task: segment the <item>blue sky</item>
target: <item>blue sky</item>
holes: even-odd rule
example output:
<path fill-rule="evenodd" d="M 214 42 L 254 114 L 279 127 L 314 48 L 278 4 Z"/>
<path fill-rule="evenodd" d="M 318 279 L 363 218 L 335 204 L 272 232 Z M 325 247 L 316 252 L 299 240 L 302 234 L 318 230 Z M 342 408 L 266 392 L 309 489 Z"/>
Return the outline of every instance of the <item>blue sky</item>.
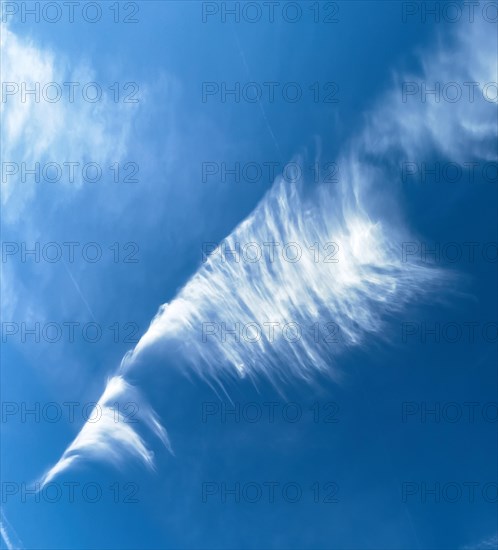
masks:
<path fill-rule="evenodd" d="M 277 2 L 272 20 L 265 10 L 257 22 L 250 21 L 254 3 L 140 2 L 102 2 L 99 22 L 85 21 L 95 8 L 79 2 L 71 23 L 66 11 L 54 24 L 22 12 L 36 3 L 2 3 L 2 298 L 1 541 L 4 548 L 284 548 L 484 550 L 497 547 L 497 417 L 496 278 L 497 206 L 496 11 L 494 2 L 480 2 L 471 18 L 468 3 L 436 3 L 436 16 L 418 2 Z M 75 100 L 22 99 L 21 88 L 76 81 Z M 216 243 L 233 249 L 251 243 L 265 252 L 261 261 L 235 260 L 218 248 L 208 260 L 202 254 Z M 80 95 L 84 86 L 93 82 L 104 92 L 99 102 Z M 301 248 L 302 257 L 292 262 L 281 251 L 289 242 Z M 237 86 L 246 91 L 222 101 L 221 89 Z M 282 170 L 289 163 L 302 169 L 297 182 Z M 58 179 L 42 170 L 49 162 L 64 170 Z M 268 261 L 267 241 L 280 243 L 274 260 Z M 222 179 L 223 168 L 243 167 L 240 182 L 230 172 Z M 250 166 L 262 169 L 255 182 L 243 177 Z M 280 329 L 290 323 L 301 332 L 296 340 Z M 21 171 L 41 165 L 40 181 Z M 254 342 L 248 325 L 264 328 Z M 64 163 L 77 163 L 72 182 Z M 239 19 L 222 12 L 226 7 L 240 11 Z M 281 92 L 301 91 L 299 101 Z M 222 337 L 224 326 L 241 331 Z M 259 101 L 251 100 L 255 88 L 263 92 Z M 39 246 L 39 257 L 22 252 Z M 96 166 L 102 175 L 90 182 Z"/>

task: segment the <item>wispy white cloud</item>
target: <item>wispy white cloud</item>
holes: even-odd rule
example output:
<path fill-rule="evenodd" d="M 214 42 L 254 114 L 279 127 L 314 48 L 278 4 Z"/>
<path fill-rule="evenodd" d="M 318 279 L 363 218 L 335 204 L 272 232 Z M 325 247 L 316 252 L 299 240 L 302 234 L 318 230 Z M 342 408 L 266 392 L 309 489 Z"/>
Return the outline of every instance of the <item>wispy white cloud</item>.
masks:
<path fill-rule="evenodd" d="M 341 184 L 332 188 L 323 184 L 307 196 L 303 189 L 278 180 L 251 215 L 239 225 L 225 241 L 229 249 L 252 242 L 299 243 L 304 251 L 311 243 L 339 243 L 338 263 L 314 262 L 311 255 L 293 264 L 276 254 L 274 261 L 241 262 L 223 261 L 219 255 L 213 254 L 171 302 L 163 305 L 135 349 L 123 359 L 119 375 L 126 378 L 153 354 L 180 356 L 201 376 L 222 383 L 226 376 L 265 376 L 277 384 L 288 378 L 310 379 L 318 371 L 338 374 L 334 361 L 338 354 L 350 347 L 360 345 L 371 335 L 381 336 L 385 316 L 401 310 L 415 300 L 432 295 L 449 276 L 433 266 L 403 263 L 399 243 L 409 239 L 409 231 L 401 222 L 394 201 L 383 204 L 388 189 L 392 189 L 392 172 L 379 166 L 390 164 L 424 151 L 436 151 L 451 157 L 465 151 L 479 158 L 488 159 L 494 157 L 488 143 L 496 137 L 496 127 L 488 121 L 497 107 L 489 102 L 471 103 L 463 100 L 461 105 L 415 101 L 403 104 L 400 83 L 409 79 L 429 82 L 447 77 L 464 83 L 469 77 L 483 83 L 494 76 L 493 57 L 488 53 L 489 37 L 482 38 L 477 26 L 472 29 L 473 41 L 461 29 L 451 39 L 425 54 L 422 73 L 416 77 L 399 74 L 396 86 L 381 99 L 369 116 L 364 130 L 345 147 L 341 160 Z M 302 328 L 323 320 L 335 322 L 340 328 L 343 342 L 333 349 L 304 334 L 297 342 L 291 343 L 276 330 L 273 341 L 263 336 L 256 342 L 213 339 L 202 340 L 202 324 L 206 322 L 233 325 L 297 322 Z M 87 423 L 45 479 L 50 479 L 80 458 L 93 457 L 120 463 L 113 450 L 114 438 L 110 424 L 104 421 L 101 425 Z M 122 449 L 150 464 L 152 457 L 141 440 L 127 428 Z"/>
<path fill-rule="evenodd" d="M 276 381 L 292 377 L 310 378 L 316 370 L 326 371 L 332 369 L 330 351 L 361 344 L 366 335 L 381 332 L 382 317 L 402 308 L 419 293 L 429 292 L 441 275 L 439 271 L 402 262 L 401 251 L 402 234 L 387 221 L 370 218 L 360 197 L 354 195 L 349 183 L 335 190 L 321 186 L 313 196 L 306 198 L 298 187 L 279 180 L 253 213 L 222 243 L 224 248 L 234 250 L 250 243 L 278 243 L 273 258 L 266 252 L 258 262 L 232 261 L 221 252 L 215 251 L 170 304 L 164 305 L 124 365 L 125 373 L 151 349 L 171 346 L 170 341 L 177 342 L 182 354 L 200 375 L 220 380 L 223 372 L 252 376 L 263 374 Z M 236 340 L 229 336 L 225 343 L 219 333 L 209 337 L 205 332 L 216 331 L 224 322 L 231 330 L 238 324 L 244 327 L 256 322 L 255 335 L 261 328 L 261 337 L 254 343 L 251 335 Z M 341 342 L 332 346 L 319 340 L 311 329 L 314 322 L 337 324 Z M 295 242 L 302 257 L 294 263 L 283 258 L 282 245 Z M 286 337 L 281 328 L 292 321 L 302 336 Z M 317 242 L 322 250 L 318 259 L 308 249 Z M 334 263 L 323 261 L 326 255 L 333 256 Z M 325 254 L 322 248 L 333 242 Z M 269 328 L 273 322 L 275 328 L 272 333 Z M 348 182 L 354 174 L 346 174 Z"/>
<path fill-rule="evenodd" d="M 482 540 L 475 544 L 464 546 L 461 550 L 498 550 L 498 534 L 495 535 L 490 537 Z"/>
<path fill-rule="evenodd" d="M 321 186 L 313 196 L 305 198 L 300 188 L 278 181 L 256 209 L 224 242 L 231 249 L 250 243 L 297 243 L 304 253 L 299 262 L 289 262 L 277 253 L 272 260 L 251 263 L 228 261 L 217 254 L 212 254 L 171 303 L 163 305 L 134 350 L 123 359 L 119 376 L 126 376 L 151 354 L 180 357 L 200 376 L 222 384 L 225 376 L 266 376 L 278 386 L 286 379 L 295 378 L 311 379 L 316 371 L 339 375 L 332 362 L 343 349 L 363 343 L 367 335 L 381 334 L 386 316 L 400 310 L 416 297 L 427 295 L 443 281 L 443 274 L 439 269 L 402 262 L 401 245 L 404 234 L 386 220 L 370 219 L 363 198 L 354 193 L 355 186 L 345 185 L 333 191 Z M 45 483 L 81 457 L 100 457 L 115 463 L 123 460 L 123 454 L 116 455 L 116 427 L 112 421 L 115 404 L 125 396 L 108 386 L 100 401 L 107 414 L 98 423 L 87 423 L 59 461 L 44 478 Z M 256 343 L 250 337 L 224 341 L 219 337 L 206 338 L 203 329 L 205 322 L 232 328 L 256 323 L 258 327 L 277 326 L 273 333 L 264 332 Z M 119 450 L 142 459 L 149 466 L 152 458 L 130 425 L 124 425 Z M 316 260 L 308 248 L 317 242 L 322 246 L 332 242 L 339 244 L 335 264 Z M 315 322 L 335 324 L 340 333 L 340 343 L 331 344 L 317 338 L 312 326 Z M 290 322 L 299 327 L 302 336 L 294 341 L 283 334 L 282 327 Z M 347 181 L 355 178 L 355 167 L 351 166 Z"/>
<path fill-rule="evenodd" d="M 50 482 L 58 473 L 64 470 L 82 456 L 89 458 L 99 458 L 104 454 L 114 465 L 120 465 L 130 456 L 136 456 L 149 467 L 153 469 L 153 454 L 146 447 L 143 439 L 138 433 L 136 428 L 139 422 L 159 438 L 166 447 L 170 449 L 169 441 L 165 430 L 160 424 L 155 414 L 141 397 L 137 389 L 128 383 L 120 376 L 114 376 L 107 383 L 105 391 L 90 415 L 88 421 L 73 442 L 66 450 L 57 464 L 47 472 L 43 479 L 42 484 Z M 128 408 L 120 410 L 118 403 L 126 403 Z M 138 414 L 130 414 L 129 407 L 137 404 L 133 412 Z"/>
<path fill-rule="evenodd" d="M 100 80 L 90 65 L 81 61 L 72 65 L 59 54 L 55 54 L 51 49 L 16 33 L 7 25 L 2 23 L 1 33 L 2 95 L 0 102 L 2 121 L 2 159 L 4 163 L 25 163 L 27 170 L 33 170 L 36 162 L 42 166 L 51 161 L 62 166 L 64 162 L 79 163 L 81 167 L 87 162 L 93 162 L 105 167 L 125 158 L 128 149 L 130 133 L 140 104 L 115 102 L 109 94 L 103 94 L 99 102 L 90 102 L 83 99 L 81 89 L 86 84 Z M 21 169 L 18 173 L 1 178 L 3 223 L 16 222 L 35 198 L 37 184 L 32 176 L 26 177 L 26 181 L 21 181 Z M 40 93 L 39 98 L 29 93 L 23 98 L 20 92 L 8 95 L 12 86 L 33 91 L 37 82 L 41 91 L 46 84 L 54 82 L 65 92 L 57 102 L 46 101 L 46 94 Z M 74 182 L 70 183 L 67 177 L 61 178 L 61 182 L 76 190 L 82 185 L 81 171 L 75 170 Z M 63 83 L 77 83 L 74 101 L 69 99 L 69 87 Z M 100 86 L 106 90 L 106 82 Z M 55 97 L 52 89 L 50 97 Z"/>
<path fill-rule="evenodd" d="M 496 59 L 498 39 L 492 25 L 483 20 L 477 20 L 470 24 L 462 23 L 451 36 L 442 37 L 431 51 L 422 51 L 419 56 L 422 71 L 418 73 L 395 73 L 393 87 L 371 113 L 363 137 L 365 149 L 376 155 L 390 155 L 397 150 L 411 160 L 417 159 L 432 147 L 456 161 L 469 160 L 474 157 L 487 161 L 498 159 L 495 140 L 496 130 L 496 117 L 498 70 Z M 438 96 L 423 92 L 424 86 L 427 91 L 440 89 Z M 460 91 L 461 99 L 453 101 Z"/>
<path fill-rule="evenodd" d="M 3 510 L 4 509 L 0 509 L 0 538 L 4 543 L 8 550 L 21 550 L 24 548 L 22 543 L 14 529 L 7 519 Z"/>
<path fill-rule="evenodd" d="M 79 92 L 85 83 L 99 81 L 100 77 L 88 62 L 75 60 L 71 63 L 60 53 L 24 34 L 18 34 L 9 25 L 1 23 L 1 44 L 2 88 L 0 92 L 2 177 L 0 177 L 2 226 L 5 240 L 8 234 L 22 241 L 33 242 L 41 239 L 43 233 L 36 221 L 40 211 L 42 220 L 47 218 L 46 203 L 37 203 L 44 182 L 36 182 L 33 175 L 26 175 L 23 182 L 21 166 L 23 162 L 27 170 L 34 170 L 36 165 L 76 163 L 81 167 L 88 162 L 96 163 L 101 167 L 107 167 L 113 163 L 127 161 L 133 125 L 140 105 L 116 103 L 104 95 L 101 102 L 91 103 L 82 99 L 69 102 L 67 94 L 54 104 L 28 93 L 23 101 L 20 93 L 4 95 L 12 86 L 32 90 L 38 82 L 41 88 L 52 81 L 62 87 L 65 82 L 79 82 Z M 44 275 L 38 274 L 37 289 L 24 286 L 21 270 L 24 266 L 1 262 L 2 298 L 0 308 L 4 319 L 20 318 L 27 322 L 31 319 L 41 320 L 45 316 L 41 288 L 45 284 Z M 81 171 L 75 168 L 72 183 L 65 172 L 53 189 L 50 207 L 56 209 L 81 189 L 83 182 Z M 10 175 L 5 173 L 7 164 L 17 166 L 17 173 Z M 76 278 L 70 272 L 71 282 L 77 286 Z"/>

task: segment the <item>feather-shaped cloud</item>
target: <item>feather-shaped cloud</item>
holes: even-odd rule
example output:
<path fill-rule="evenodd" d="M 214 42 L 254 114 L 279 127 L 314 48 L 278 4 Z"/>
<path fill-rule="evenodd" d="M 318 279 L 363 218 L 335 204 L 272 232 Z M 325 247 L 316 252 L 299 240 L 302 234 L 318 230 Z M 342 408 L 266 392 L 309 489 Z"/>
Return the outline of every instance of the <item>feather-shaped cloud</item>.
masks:
<path fill-rule="evenodd" d="M 430 81 L 446 78 L 464 83 L 469 77 L 482 84 L 496 78 L 489 29 L 481 32 L 477 23 L 471 29 L 472 39 L 466 34 L 468 28 L 460 29 L 447 44 L 439 46 L 424 58 L 422 75 L 399 75 L 395 87 L 382 98 L 368 117 L 365 128 L 344 150 L 340 161 L 341 183 L 333 188 L 322 183 L 311 193 L 278 179 L 251 215 L 226 238 L 225 245 L 231 249 L 250 243 L 298 243 L 304 252 L 314 243 L 337 243 L 337 263 L 316 262 L 310 253 L 294 263 L 277 254 L 272 262 L 265 257 L 256 262 L 228 261 L 218 252 L 214 253 L 170 303 L 163 305 L 134 350 L 125 356 L 118 373 L 108 384 L 100 403 L 109 411 L 102 423 L 86 424 L 61 458 L 44 477 L 45 483 L 80 459 L 96 458 L 120 464 L 125 455 L 134 456 L 150 466 L 153 459 L 143 439 L 131 425 L 118 429 L 108 419 L 114 414 L 112 400 L 136 392 L 126 380 L 151 353 L 181 355 L 184 364 L 202 376 L 221 380 L 226 376 L 266 376 L 276 384 L 288 378 L 311 378 L 316 371 L 339 374 L 333 363 L 339 354 L 373 336 L 380 337 L 386 315 L 404 309 L 408 303 L 433 295 L 450 276 L 435 267 L 402 261 L 400 243 L 411 238 L 390 194 L 394 187 L 389 166 L 430 148 L 450 158 L 464 151 L 476 158 L 497 158 L 490 144 L 496 137 L 496 126 L 490 122 L 496 113 L 496 104 L 482 99 L 471 102 L 464 100 L 458 105 L 441 102 L 403 102 L 400 83 L 407 80 Z M 314 322 L 335 322 L 341 333 L 341 342 L 333 347 L 317 340 L 308 332 L 292 343 L 277 330 L 272 338 L 263 333 L 255 342 L 251 338 L 233 339 L 207 338 L 202 332 L 203 323 L 212 323 L 211 327 L 255 324 L 260 327 L 294 322 L 308 329 Z M 169 447 L 166 433 L 143 400 L 144 423 Z"/>

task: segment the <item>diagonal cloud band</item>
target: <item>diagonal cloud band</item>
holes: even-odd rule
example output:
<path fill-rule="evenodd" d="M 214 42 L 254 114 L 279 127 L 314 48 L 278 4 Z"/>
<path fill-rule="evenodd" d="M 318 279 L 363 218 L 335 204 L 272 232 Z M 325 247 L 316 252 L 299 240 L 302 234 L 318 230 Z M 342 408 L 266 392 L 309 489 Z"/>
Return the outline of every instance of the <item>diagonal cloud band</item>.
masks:
<path fill-rule="evenodd" d="M 153 456 L 135 424 L 115 426 L 116 402 L 132 396 L 140 400 L 143 425 L 171 450 L 167 434 L 153 410 L 128 381 L 150 352 L 180 354 L 192 370 L 204 378 L 221 381 L 227 377 L 265 376 L 278 386 L 291 378 L 312 379 L 318 370 L 339 377 L 336 356 L 374 336 L 380 337 L 387 318 L 416 300 L 430 299 L 450 281 L 451 275 L 434 266 L 403 261 L 400 244 L 411 239 L 396 205 L 393 168 L 401 158 L 414 159 L 429 144 L 443 155 L 458 159 L 464 152 L 474 159 L 497 160 L 494 148 L 496 103 L 481 96 L 455 104 L 446 102 L 404 101 L 400 81 L 381 99 L 369 117 L 364 129 L 345 149 L 340 160 L 340 183 L 332 185 L 321 182 L 312 192 L 279 178 L 250 216 L 223 241 L 171 302 L 162 306 L 135 348 L 125 356 L 117 373 L 108 383 L 99 403 L 104 412 L 102 422 L 86 423 L 55 465 L 43 477 L 42 486 L 79 461 L 90 459 L 106 460 L 118 465 L 127 457 L 134 457 L 153 468 Z M 422 76 L 406 76 L 404 80 L 474 82 L 481 93 L 485 84 L 497 79 L 492 54 L 497 37 L 476 22 L 472 27 L 459 27 L 449 44 L 440 45 L 424 59 Z M 279 253 L 264 256 L 254 261 L 238 261 L 222 253 L 255 243 L 294 243 L 305 253 L 295 262 Z M 340 329 L 341 341 L 331 348 L 308 331 L 302 331 L 296 339 L 278 329 L 291 322 L 303 328 L 325 320 L 334 322 Z M 308 249 L 315 243 L 336 245 L 334 262 L 316 261 Z M 220 337 L 221 328 L 251 327 L 244 338 Z"/>

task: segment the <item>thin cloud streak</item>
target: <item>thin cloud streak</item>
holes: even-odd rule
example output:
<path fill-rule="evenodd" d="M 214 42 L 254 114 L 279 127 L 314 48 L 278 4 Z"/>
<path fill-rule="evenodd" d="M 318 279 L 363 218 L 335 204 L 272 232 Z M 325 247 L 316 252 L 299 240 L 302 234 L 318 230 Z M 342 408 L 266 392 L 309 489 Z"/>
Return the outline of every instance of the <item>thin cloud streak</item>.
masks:
<path fill-rule="evenodd" d="M 7 519 L 3 510 L 4 509 L 0 509 L 0 537 L 4 542 L 8 550 L 23 550 L 23 545 L 12 526 Z"/>

